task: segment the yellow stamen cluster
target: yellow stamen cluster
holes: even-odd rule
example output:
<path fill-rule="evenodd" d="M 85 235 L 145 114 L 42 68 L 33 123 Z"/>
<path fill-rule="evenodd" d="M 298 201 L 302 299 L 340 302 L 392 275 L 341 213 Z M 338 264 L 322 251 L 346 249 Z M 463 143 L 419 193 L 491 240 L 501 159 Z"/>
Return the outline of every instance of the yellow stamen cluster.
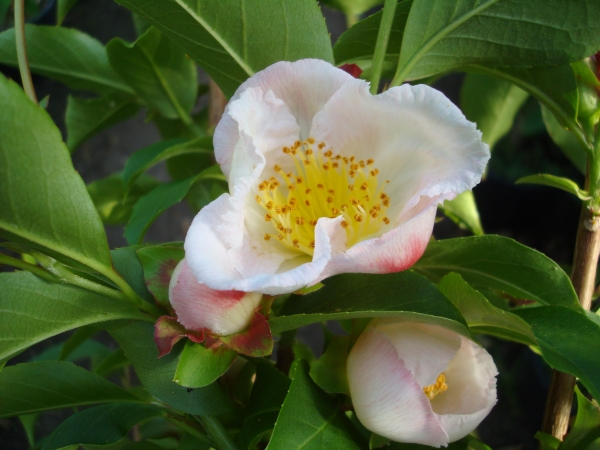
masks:
<path fill-rule="evenodd" d="M 449 388 L 445 382 L 445 375 L 441 372 L 436 379 L 436 382 L 433 384 L 423 388 L 425 395 L 432 401 L 435 397 L 435 396 L 447 390 Z"/>
<path fill-rule="evenodd" d="M 315 241 L 315 227 L 319 218 L 324 217 L 334 218 L 343 216 L 340 226 L 346 231 L 348 247 L 378 232 L 384 224 L 389 224 L 390 220 L 385 213 L 390 203 L 390 197 L 383 191 L 383 186 L 390 181 L 380 184 L 377 177 L 379 170 L 373 167 L 374 160 L 357 160 L 354 156 L 349 157 L 337 155 L 322 142 L 316 145 L 314 139 L 310 138 L 303 142 L 297 141 L 290 147 L 283 147 L 282 152 L 290 157 L 294 169 L 286 173 L 278 164 L 273 167 L 276 175 L 261 181 L 258 185 L 256 200 L 264 209 L 264 219 L 272 224 L 274 231 L 263 236 L 265 240 L 275 239 L 288 246 L 310 255 L 314 253 Z"/>

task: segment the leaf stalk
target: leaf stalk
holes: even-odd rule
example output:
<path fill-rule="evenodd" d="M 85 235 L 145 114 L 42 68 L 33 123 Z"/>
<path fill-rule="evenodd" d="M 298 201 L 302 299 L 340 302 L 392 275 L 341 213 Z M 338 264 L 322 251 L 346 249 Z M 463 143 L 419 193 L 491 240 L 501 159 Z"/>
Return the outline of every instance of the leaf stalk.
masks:
<path fill-rule="evenodd" d="M 385 0 L 382 17 L 378 33 L 372 64 L 370 82 L 371 80 L 370 90 L 373 95 L 377 94 L 379 86 L 383 64 L 385 57 L 396 9 L 398 2 L 397 0 Z"/>
<path fill-rule="evenodd" d="M 26 46 L 25 27 L 24 0 L 14 0 L 14 16 L 15 28 L 16 48 L 19 68 L 21 76 L 23 88 L 26 94 L 33 103 L 38 104 L 37 98 L 32 80 L 29 66 Z"/>

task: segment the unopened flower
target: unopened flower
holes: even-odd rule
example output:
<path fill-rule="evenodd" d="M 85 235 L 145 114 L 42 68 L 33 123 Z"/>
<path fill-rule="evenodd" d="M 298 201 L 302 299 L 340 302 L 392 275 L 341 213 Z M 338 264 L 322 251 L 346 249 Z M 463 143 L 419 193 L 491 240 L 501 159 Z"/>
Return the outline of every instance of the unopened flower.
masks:
<path fill-rule="evenodd" d="M 497 370 L 490 355 L 477 344 L 449 329 L 429 324 L 406 322 L 387 319 L 375 319 L 357 341 L 349 355 L 347 362 L 347 373 L 351 396 L 356 415 L 364 426 L 375 433 L 397 442 L 415 443 L 439 447 L 455 441 L 469 434 L 488 414 L 496 402 L 496 380 Z"/>
<path fill-rule="evenodd" d="M 201 210 L 192 223 L 185 241 L 187 263 L 199 281 L 214 289 L 277 294 L 291 292 L 342 272 L 385 273 L 401 271 L 411 266 L 422 254 L 430 238 L 437 204 L 477 185 L 489 156 L 489 150 L 481 140 L 481 134 L 443 94 L 425 85 L 395 87 L 374 97 L 369 93 L 368 84 L 321 60 L 302 60 L 293 63 L 279 62 L 256 74 L 242 84 L 231 100 L 215 132 L 214 143 L 216 157 L 229 183 L 229 191 Z"/>
<path fill-rule="evenodd" d="M 169 286 L 169 300 L 176 313 L 178 322 L 188 330 L 199 331 L 206 330 L 214 335 L 221 336 L 232 335 L 244 330 L 249 326 L 260 303 L 262 295 L 258 293 L 249 293 L 238 291 L 216 291 L 198 282 L 184 259 L 177 266 L 172 276 Z"/>

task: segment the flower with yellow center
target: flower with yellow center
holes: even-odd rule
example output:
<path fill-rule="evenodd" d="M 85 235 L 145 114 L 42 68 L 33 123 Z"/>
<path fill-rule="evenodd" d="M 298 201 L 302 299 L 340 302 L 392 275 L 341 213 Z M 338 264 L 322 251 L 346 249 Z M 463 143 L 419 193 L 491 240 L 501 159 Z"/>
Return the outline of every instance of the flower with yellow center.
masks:
<path fill-rule="evenodd" d="M 186 260 L 197 280 L 213 289 L 264 293 L 273 295 L 291 292 L 342 272 L 389 273 L 407 269 L 421 256 L 431 235 L 437 205 L 478 184 L 490 152 L 481 139 L 481 134 L 443 94 L 426 86 L 399 86 L 376 96 L 369 94 L 368 84 L 321 60 L 302 60 L 293 63 L 279 62 L 256 74 L 242 84 L 231 100 L 214 134 L 215 155 L 229 183 L 229 191 L 204 208 L 193 221 L 185 241 Z"/>
<path fill-rule="evenodd" d="M 347 373 L 352 402 L 356 415 L 364 426 L 375 433 L 397 442 L 415 443 L 439 447 L 462 438 L 478 426 L 496 403 L 496 380 L 497 370 L 491 357 L 487 352 L 472 341 L 448 329 L 430 324 L 407 322 L 394 319 L 375 319 L 357 340 L 349 355 L 347 362 Z"/>

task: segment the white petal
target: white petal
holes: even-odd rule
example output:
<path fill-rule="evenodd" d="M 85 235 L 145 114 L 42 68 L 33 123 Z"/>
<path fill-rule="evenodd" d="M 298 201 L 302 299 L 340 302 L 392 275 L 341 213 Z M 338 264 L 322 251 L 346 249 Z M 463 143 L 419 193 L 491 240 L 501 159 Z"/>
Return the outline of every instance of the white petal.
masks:
<path fill-rule="evenodd" d="M 199 331 L 206 328 L 218 335 L 230 335 L 243 330 L 250 324 L 255 309 L 260 303 L 262 295 L 255 293 L 247 293 L 239 291 L 215 291 L 198 282 L 184 259 L 178 265 L 173 273 L 169 287 L 169 299 L 177 315 L 178 320 L 186 329 Z"/>
<path fill-rule="evenodd" d="M 424 323 L 408 322 L 395 319 L 377 319 L 371 323 L 374 328 L 384 333 L 392 343 L 404 365 L 413 375 L 421 388 L 428 386 L 435 383 L 437 376 L 446 369 L 449 363 L 455 356 L 461 347 L 461 337 L 455 332 L 439 326 Z"/>
<path fill-rule="evenodd" d="M 354 80 L 352 76 L 324 61 L 313 59 L 306 59 L 294 62 L 278 62 L 255 74 L 240 86 L 232 98 L 230 104 L 237 100 L 246 89 L 260 87 L 265 94 L 271 90 L 275 97 L 282 100 L 290 110 L 301 130 L 300 135 L 302 139 L 306 139 L 314 116 L 340 87 L 345 83 Z M 217 127 L 214 136 L 215 153 L 217 160 L 226 176 L 229 174 L 233 158 L 233 152 L 239 138 L 238 126 L 235 119 L 230 115 L 228 107 Z M 282 145 L 291 145 L 290 141 Z"/>
<path fill-rule="evenodd" d="M 414 264 L 422 255 L 430 239 L 435 219 L 436 207 L 431 207 L 407 222 L 385 233 L 381 237 L 363 241 L 342 252 L 335 254 L 318 281 L 339 273 L 391 273 L 405 270 Z"/>
<path fill-rule="evenodd" d="M 432 401 L 432 407 L 442 425 L 448 434 L 451 442 L 455 441 L 465 436 L 475 429 L 488 414 L 496 403 L 496 381 L 497 369 L 490 355 L 483 348 L 463 337 L 461 347 L 444 372 L 448 389 L 435 397 Z"/>
<path fill-rule="evenodd" d="M 362 159 L 374 158 L 373 167 L 378 168 L 380 180 L 391 180 L 385 189 L 391 200 L 391 210 L 395 211 L 395 218 L 402 223 L 424 210 L 475 186 L 479 182 L 489 156 L 488 146 L 481 141 L 481 134 L 473 123 L 467 121 L 461 111 L 440 92 L 425 85 L 395 87 L 377 96 L 370 95 L 366 84 L 356 80 L 341 87 L 314 119 L 311 133 L 317 141 L 323 141 L 337 153 Z"/>
<path fill-rule="evenodd" d="M 351 397 L 357 416 L 363 425 L 370 430 L 389 439 L 399 442 L 414 443 L 435 446 L 447 445 L 449 439 L 433 414 L 430 403 L 412 374 L 404 365 L 392 344 L 385 334 L 370 327 L 359 338 L 349 354 L 347 362 L 347 371 Z"/>

